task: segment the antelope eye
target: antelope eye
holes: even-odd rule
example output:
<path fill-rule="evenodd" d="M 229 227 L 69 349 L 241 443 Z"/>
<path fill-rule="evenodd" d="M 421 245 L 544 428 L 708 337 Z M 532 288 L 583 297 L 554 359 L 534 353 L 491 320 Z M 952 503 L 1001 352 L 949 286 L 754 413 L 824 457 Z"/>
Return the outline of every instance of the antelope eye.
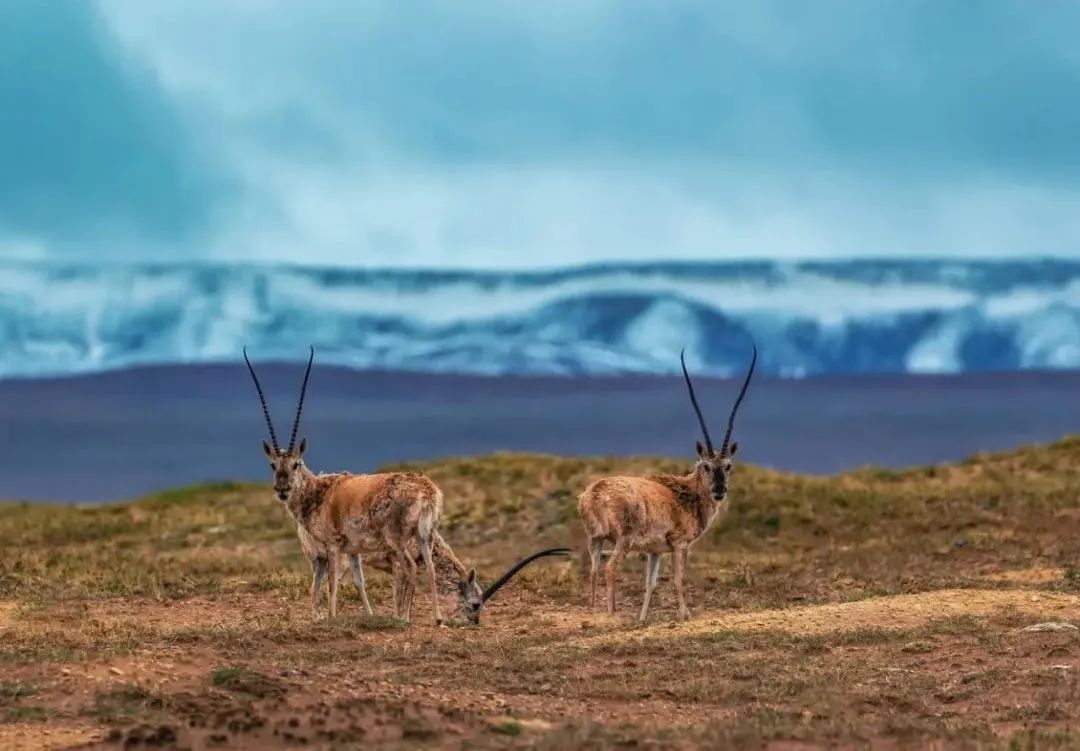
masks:
<path fill-rule="evenodd" d="M 297 462 L 293 464 L 293 470 L 297 470 L 299 467 L 299 463 Z"/>

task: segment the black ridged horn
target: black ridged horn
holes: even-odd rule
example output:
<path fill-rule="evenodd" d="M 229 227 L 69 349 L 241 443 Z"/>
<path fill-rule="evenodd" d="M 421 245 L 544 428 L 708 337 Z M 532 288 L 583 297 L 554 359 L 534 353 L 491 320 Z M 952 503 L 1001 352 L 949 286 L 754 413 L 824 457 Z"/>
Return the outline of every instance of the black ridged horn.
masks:
<path fill-rule="evenodd" d="M 314 348 L 310 345 L 310 353 L 309 360 L 302 383 L 298 404 L 292 428 L 289 445 L 287 453 L 291 454 L 294 448 L 304 402 L 309 377 L 312 367 L 314 355 Z"/>
<path fill-rule="evenodd" d="M 273 449 L 276 453 L 280 453 L 279 446 L 265 396 L 253 367 L 246 353 L 246 346 L 243 350 L 244 358 L 254 383 L 262 408 L 269 432 Z"/>
<path fill-rule="evenodd" d="M 685 348 L 681 351 L 680 358 L 684 377 L 689 393 L 690 399 L 700 425 L 703 435 L 706 448 L 711 456 L 713 452 L 713 445 L 703 416 L 697 400 L 695 393 L 685 362 Z"/>
<path fill-rule="evenodd" d="M 753 353 L 752 360 L 740 392 L 735 402 L 729 418 L 725 435 L 721 450 L 721 455 L 726 455 L 729 449 L 730 441 L 733 431 L 735 418 L 738 410 L 744 398 L 755 370 L 758 353 L 755 343 L 753 346 Z"/>
<path fill-rule="evenodd" d="M 483 592 L 481 598 L 482 602 L 489 600 L 496 592 L 513 578 L 518 572 L 529 564 L 538 559 L 543 557 L 561 555 L 570 555 L 572 551 L 566 548 L 552 548 L 537 552 L 519 561 Z"/>

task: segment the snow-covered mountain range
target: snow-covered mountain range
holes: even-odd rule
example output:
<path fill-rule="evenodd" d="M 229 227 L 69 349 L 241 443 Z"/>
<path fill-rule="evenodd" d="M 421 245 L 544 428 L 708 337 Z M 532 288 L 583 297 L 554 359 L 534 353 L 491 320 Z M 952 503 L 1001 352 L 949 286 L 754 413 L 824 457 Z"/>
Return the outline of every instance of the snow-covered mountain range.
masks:
<path fill-rule="evenodd" d="M 991 262 L 926 261 L 762 262 L 699 264 L 606 265 L 540 272 L 386 271 L 278 266 L 194 264 L 99 266 L 0 261 L 0 377 L 28 377 L 91 372 L 140 364 L 239 361 L 243 344 L 259 360 L 304 360 L 309 342 L 317 348 L 319 361 L 363 368 L 490 374 L 673 373 L 683 346 L 696 372 L 726 375 L 746 367 L 752 339 L 758 343 L 763 371 L 786 376 L 875 372 L 955 372 L 1004 369 L 1080 367 L 1080 262 L 1046 260 Z"/>

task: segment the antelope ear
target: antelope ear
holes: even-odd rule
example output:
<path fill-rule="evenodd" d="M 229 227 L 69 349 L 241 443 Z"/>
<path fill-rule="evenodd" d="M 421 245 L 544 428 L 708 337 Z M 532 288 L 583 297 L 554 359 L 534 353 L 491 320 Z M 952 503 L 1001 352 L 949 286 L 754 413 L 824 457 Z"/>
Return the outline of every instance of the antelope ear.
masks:
<path fill-rule="evenodd" d="M 475 583 L 476 579 L 476 572 L 474 567 L 468 571 L 467 578 L 467 583 L 471 585 Z"/>
<path fill-rule="evenodd" d="M 264 452 L 268 458 L 272 459 L 276 458 L 275 452 L 274 452 L 269 444 L 264 440 L 262 443 L 262 447 Z"/>
<path fill-rule="evenodd" d="M 305 454 L 307 446 L 306 437 L 301 439 L 298 449 L 297 456 L 301 457 Z"/>
<path fill-rule="evenodd" d="M 729 457 L 734 456 L 737 452 L 739 444 L 735 440 L 730 446 L 729 453 Z"/>
<path fill-rule="evenodd" d="M 707 453 L 705 448 L 700 441 L 696 441 L 696 451 L 699 458 L 704 459 L 708 459 Z"/>

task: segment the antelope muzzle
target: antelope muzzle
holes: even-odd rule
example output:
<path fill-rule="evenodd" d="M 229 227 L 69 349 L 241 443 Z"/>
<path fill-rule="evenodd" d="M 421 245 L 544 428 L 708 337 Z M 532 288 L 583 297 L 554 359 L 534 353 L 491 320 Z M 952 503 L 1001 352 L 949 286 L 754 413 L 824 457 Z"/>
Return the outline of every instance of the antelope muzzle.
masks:
<path fill-rule="evenodd" d="M 468 607 L 468 611 L 466 615 L 467 621 L 472 625 L 479 625 L 480 619 L 481 605 L 476 603 L 469 603 Z"/>
<path fill-rule="evenodd" d="M 287 501 L 291 490 L 291 484 L 289 474 L 280 472 L 275 474 L 274 485 L 273 485 L 276 496 L 282 502 Z"/>

